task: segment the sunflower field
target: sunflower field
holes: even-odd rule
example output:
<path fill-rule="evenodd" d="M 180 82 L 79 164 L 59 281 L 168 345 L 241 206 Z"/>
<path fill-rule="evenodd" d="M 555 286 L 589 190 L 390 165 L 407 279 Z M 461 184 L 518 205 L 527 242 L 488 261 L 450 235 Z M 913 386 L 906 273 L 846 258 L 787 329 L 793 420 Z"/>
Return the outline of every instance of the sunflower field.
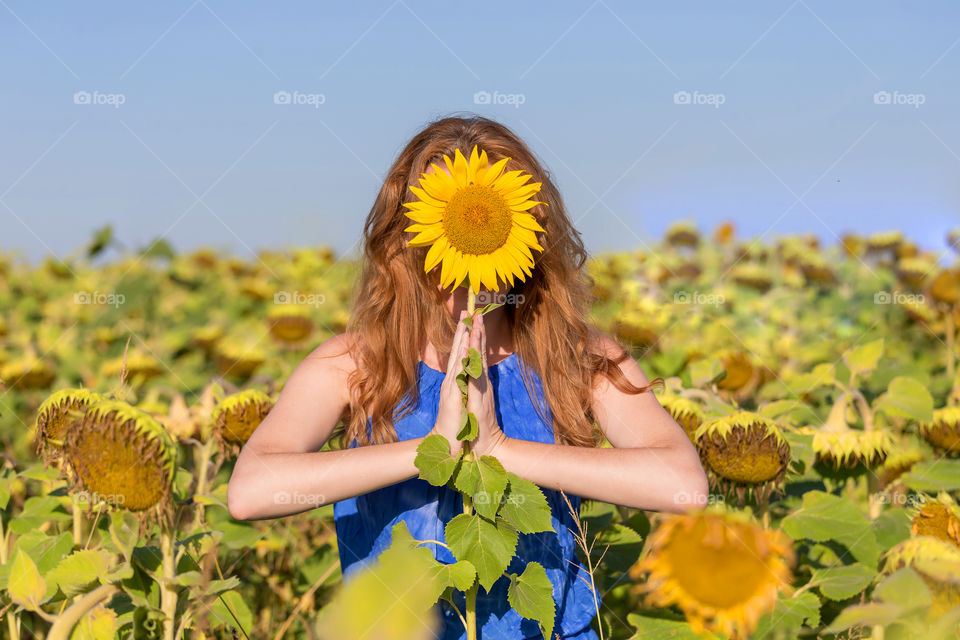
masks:
<path fill-rule="evenodd" d="M 956 342 L 960 311 L 960 234 L 948 234 L 942 253 L 921 250 L 899 232 L 846 236 L 827 247 L 812 236 L 741 240 L 730 223 L 708 233 L 678 222 L 655 247 L 596 256 L 590 261 L 596 326 L 630 348 L 648 376 L 666 380 L 657 397 L 695 443 L 711 483 L 710 505 L 684 514 L 654 513 L 584 501 L 575 533 L 597 597 L 596 630 L 603 639 L 877 638 L 960 638 L 960 382 Z M 395 547 L 370 572 L 342 585 L 331 504 L 306 505 L 299 515 L 270 521 L 236 522 L 226 509 L 226 487 L 237 452 L 267 413 L 292 369 L 319 343 L 346 329 L 358 263 L 324 248 L 266 251 L 242 260 L 211 248 L 178 254 L 161 242 L 140 253 L 116 250 L 108 228 L 70 258 L 33 263 L 0 253 L 0 583 L 0 637 L 65 639 L 152 638 L 431 638 L 422 613 L 466 579 L 455 568 L 410 581 L 423 567 L 416 542 L 395 533 Z M 527 605 L 547 634 L 553 627 L 549 605 Z M 539 582 L 524 572 L 511 593 L 534 593 Z"/>

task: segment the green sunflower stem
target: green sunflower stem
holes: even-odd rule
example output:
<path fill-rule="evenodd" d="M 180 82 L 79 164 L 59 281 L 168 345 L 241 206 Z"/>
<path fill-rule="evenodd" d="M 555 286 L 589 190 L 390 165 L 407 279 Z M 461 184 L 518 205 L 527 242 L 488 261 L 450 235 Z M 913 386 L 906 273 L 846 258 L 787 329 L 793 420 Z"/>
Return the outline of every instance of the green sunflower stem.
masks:
<path fill-rule="evenodd" d="M 954 309 L 950 307 L 945 314 L 947 353 L 947 360 L 946 365 L 947 371 L 947 375 L 951 380 L 955 377 L 956 363 L 956 330 L 954 316 Z"/>
<path fill-rule="evenodd" d="M 0 512 L 0 564 L 6 565 L 8 561 L 8 534 L 4 526 L 2 514 Z M 15 638 L 19 637 L 19 614 L 13 610 L 8 610 L 5 616 L 7 620 L 8 629 L 10 634 L 9 638 Z"/>
<path fill-rule="evenodd" d="M 477 640 L 476 615 L 476 601 L 479 581 L 475 581 L 473 585 L 465 592 L 465 615 L 467 640 Z M 473 317 L 476 307 L 476 293 L 473 291 L 472 286 L 468 286 L 467 301 L 467 311 L 469 316 Z M 473 515 L 472 499 L 467 494 L 462 494 L 464 515 Z M 465 457 L 471 455 L 468 442 L 464 442 Z M 466 400 L 466 396 L 462 398 L 464 403 L 463 411 L 467 411 Z"/>
<path fill-rule="evenodd" d="M 74 498 L 71 511 L 72 511 L 72 520 L 73 542 L 75 547 L 79 548 L 83 543 L 83 522 L 81 510 L 81 507 Z"/>
<path fill-rule="evenodd" d="M 161 609 L 164 615 L 163 628 L 163 640 L 174 640 L 176 625 L 177 592 L 174 583 L 176 576 L 174 545 L 174 532 L 173 528 L 163 527 L 161 534 L 162 576 L 160 588 Z"/>
<path fill-rule="evenodd" d="M 209 464 L 213 449 L 214 439 L 211 435 L 196 451 L 196 462 L 197 484 L 195 494 L 195 516 L 194 527 L 199 529 L 203 525 L 205 509 L 205 505 L 201 502 L 196 502 L 196 496 L 203 496 L 207 491 L 209 468 Z"/>

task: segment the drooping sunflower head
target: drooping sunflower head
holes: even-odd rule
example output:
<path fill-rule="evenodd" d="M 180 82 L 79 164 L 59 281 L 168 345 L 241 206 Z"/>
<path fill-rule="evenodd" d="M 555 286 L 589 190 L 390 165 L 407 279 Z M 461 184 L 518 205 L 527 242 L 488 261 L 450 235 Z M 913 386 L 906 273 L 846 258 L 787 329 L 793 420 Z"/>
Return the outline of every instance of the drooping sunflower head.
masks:
<path fill-rule="evenodd" d="M 960 454 L 960 407 L 946 407 L 934 411 L 932 422 L 921 422 L 918 426 L 918 432 L 927 442 L 951 455 Z"/>
<path fill-rule="evenodd" d="M 409 187 L 417 199 L 403 204 L 406 216 L 415 223 L 404 230 L 417 234 L 408 242 L 411 247 L 429 247 L 424 264 L 427 273 L 440 265 L 440 286 L 456 288 L 466 280 L 475 292 L 482 286 L 497 292 L 503 284 L 512 287 L 516 279 L 523 281 L 531 275 L 534 264 L 533 250 L 543 252 L 536 234 L 545 231 L 531 211 L 535 206 L 547 204 L 533 199 L 540 190 L 542 182 L 530 182 L 532 176 L 521 170 L 503 171 L 511 158 L 503 158 L 491 165 L 486 152 L 474 145 L 468 160 L 458 148 L 452 157 L 443 155 L 446 170 L 435 163 L 431 165 L 433 171 L 420 174 L 419 186 Z"/>
<path fill-rule="evenodd" d="M 101 395 L 87 389 L 64 389 L 54 393 L 41 404 L 37 411 L 35 439 L 39 455 L 48 464 L 60 456 L 64 440 L 68 431 L 76 425 L 89 406 L 101 400 Z"/>
<path fill-rule="evenodd" d="M 74 472 L 77 488 L 86 492 L 90 500 L 99 501 L 135 512 L 145 511 L 157 505 L 169 506 L 177 456 L 176 444 L 161 424 L 148 414 L 124 402 L 112 400 L 102 400 L 91 405 L 78 425 L 67 433 L 65 447 L 67 459 Z"/>
<path fill-rule="evenodd" d="M 700 235 L 697 229 L 690 222 L 684 221 L 678 221 L 671 225 L 667 232 L 666 239 L 669 244 L 675 246 L 697 247 L 700 242 Z"/>
<path fill-rule="evenodd" d="M 742 505 L 748 490 L 753 493 L 758 503 L 765 503 L 771 493 L 782 481 L 790 461 L 790 448 L 778 425 L 771 420 L 752 412 L 741 411 L 728 416 L 704 423 L 694 432 L 695 441 L 713 484 L 725 492 L 735 491 Z"/>
<path fill-rule="evenodd" d="M 918 462 L 922 461 L 925 457 L 923 452 L 915 446 L 911 446 L 907 444 L 898 444 L 880 467 L 878 471 L 881 489 L 885 489 L 897 481 L 902 475 L 908 471 Z"/>
<path fill-rule="evenodd" d="M 783 533 L 762 528 L 742 514 L 702 511 L 697 513 L 668 515 L 649 536 L 645 553 L 629 572 L 636 582 L 632 589 L 636 593 L 645 595 L 645 605 L 653 607 L 679 606 L 689 623 L 697 632 L 706 630 L 723 633 L 733 639 L 746 639 L 755 628 L 759 619 L 775 607 L 780 591 L 791 592 L 792 567 L 796 557 L 790 541 Z"/>
<path fill-rule="evenodd" d="M 267 320 L 272 337 L 279 342 L 288 345 L 297 345 L 310 336 L 313 330 L 313 322 L 309 308 L 301 305 L 276 305 L 269 310 Z"/>
<path fill-rule="evenodd" d="M 250 437 L 272 408 L 274 402 L 264 393 L 253 388 L 227 397 L 216 406 L 212 416 L 215 432 L 220 440 L 227 446 L 234 446 L 243 445 Z"/>

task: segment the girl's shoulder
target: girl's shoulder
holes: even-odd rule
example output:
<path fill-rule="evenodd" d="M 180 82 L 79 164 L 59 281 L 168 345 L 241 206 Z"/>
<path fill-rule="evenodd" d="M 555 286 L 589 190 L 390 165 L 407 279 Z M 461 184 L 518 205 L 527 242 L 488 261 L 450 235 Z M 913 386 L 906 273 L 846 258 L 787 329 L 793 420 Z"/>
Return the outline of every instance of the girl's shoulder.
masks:
<path fill-rule="evenodd" d="M 348 333 L 342 333 L 334 336 L 326 340 L 311 351 L 298 366 L 295 374 L 310 379 L 311 386 L 337 392 L 345 401 L 349 399 L 348 381 L 350 374 L 356 369 L 357 365 L 353 355 L 353 347 L 356 338 L 354 334 Z"/>

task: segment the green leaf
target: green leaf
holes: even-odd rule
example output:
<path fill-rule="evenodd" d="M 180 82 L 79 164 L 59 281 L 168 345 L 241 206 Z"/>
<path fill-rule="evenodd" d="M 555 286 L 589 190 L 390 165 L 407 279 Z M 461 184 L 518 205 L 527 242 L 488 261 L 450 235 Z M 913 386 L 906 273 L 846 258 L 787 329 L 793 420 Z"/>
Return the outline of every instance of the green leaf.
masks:
<path fill-rule="evenodd" d="M 891 381 L 886 392 L 876 400 L 875 409 L 882 412 L 891 417 L 897 417 L 926 422 L 933 421 L 933 399 L 926 385 L 910 377 L 898 376 Z"/>
<path fill-rule="evenodd" d="M 794 539 L 807 539 L 819 542 L 836 541 L 845 546 L 856 560 L 868 566 L 876 566 L 880 555 L 884 549 L 878 544 L 869 519 L 851 501 L 820 491 L 814 491 L 804 493 L 801 507 L 783 519 L 782 524 L 783 530 Z"/>
<path fill-rule="evenodd" d="M 907 566 L 896 571 L 882 581 L 877 587 L 874 593 L 874 597 L 885 602 L 900 605 L 906 611 L 924 609 L 930 606 L 933 600 L 931 592 L 924 581 L 916 571 Z"/>
<path fill-rule="evenodd" d="M 935 494 L 940 491 L 953 491 L 960 490 L 960 460 L 942 459 L 934 461 L 925 461 L 914 464 L 909 471 L 901 476 L 901 480 L 908 488 Z"/>
<path fill-rule="evenodd" d="M 457 439 L 463 441 L 473 441 L 479 434 L 478 421 L 475 415 L 471 412 L 464 412 L 462 415 L 462 419 L 461 428 L 457 435 Z"/>
<path fill-rule="evenodd" d="M 901 607 L 895 604 L 871 602 L 863 605 L 854 605 L 843 610 L 828 627 L 821 631 L 832 634 L 856 626 L 889 625 L 898 620 L 903 612 Z"/>
<path fill-rule="evenodd" d="M 462 359 L 463 371 L 473 379 L 477 379 L 483 374 L 483 368 L 481 354 L 475 349 L 471 347 L 468 352 L 468 355 Z"/>
<path fill-rule="evenodd" d="M 553 586 L 547 575 L 543 566 L 536 562 L 529 562 L 522 574 L 518 577 L 514 574 L 510 575 L 511 584 L 508 589 L 508 602 L 523 618 L 537 620 L 545 638 L 551 638 L 556 614 L 556 608 L 553 596 Z"/>
<path fill-rule="evenodd" d="M 35 563 L 25 551 L 18 550 L 11 566 L 7 589 L 12 601 L 30 610 L 37 611 L 44 600 L 47 588 L 45 581 L 38 571 Z"/>
<path fill-rule="evenodd" d="M 693 387 L 701 387 L 713 384 L 721 379 L 725 376 L 725 371 L 720 361 L 716 360 L 700 359 L 693 362 L 688 365 L 690 372 L 691 380 Z"/>
<path fill-rule="evenodd" d="M 507 474 L 498 460 L 491 456 L 482 456 L 478 459 L 472 456 L 461 460 L 460 467 L 455 479 L 455 485 L 459 490 L 473 499 L 474 509 L 481 515 L 492 520 L 496 514 L 507 485 Z"/>
<path fill-rule="evenodd" d="M 220 627 L 225 627 L 238 630 L 246 637 L 252 632 L 253 622 L 253 615 L 240 593 L 232 590 L 220 594 L 213 602 L 209 608 L 211 625 L 215 628 Z"/>
<path fill-rule="evenodd" d="M 22 535 L 36 529 L 45 523 L 55 524 L 60 521 L 71 520 L 71 515 L 63 508 L 60 497 L 49 496 L 35 496 L 27 498 L 20 513 L 9 522 L 9 530 L 16 534 Z"/>
<path fill-rule="evenodd" d="M 630 640 L 720 640 L 721 637 L 707 630 L 701 635 L 693 631 L 692 627 L 686 622 L 682 620 L 675 620 L 641 615 L 634 613 L 628 613 L 627 618 L 628 623 L 636 629 L 636 634 L 632 636 Z"/>
<path fill-rule="evenodd" d="M 813 572 L 811 584 L 819 587 L 821 593 L 829 599 L 838 601 L 843 600 L 863 591 L 873 580 L 877 576 L 876 572 L 861 564 L 855 563 L 850 565 L 820 569 Z"/>
<path fill-rule="evenodd" d="M 751 636 L 751 640 L 778 640 L 782 638 L 799 637 L 796 631 L 804 626 L 816 629 L 820 624 L 820 610 L 821 602 L 815 594 L 809 591 L 805 591 L 793 597 L 785 598 L 781 597 L 773 611 L 762 617 L 758 623 L 757 628 Z"/>
<path fill-rule="evenodd" d="M 843 358 L 848 367 L 853 374 L 862 374 L 873 370 L 877 367 L 878 363 L 884 352 L 884 339 L 880 339 L 848 350 L 843 353 Z"/>
<path fill-rule="evenodd" d="M 502 303 L 489 303 L 476 312 L 476 313 L 480 315 L 484 315 L 489 312 L 504 305 Z"/>
<path fill-rule="evenodd" d="M 876 537 L 877 541 L 884 549 L 888 549 L 910 537 L 911 519 L 905 508 L 898 508 L 885 511 L 876 518 L 871 525 Z"/>
<path fill-rule="evenodd" d="M 473 585 L 476 578 L 476 568 L 469 562 L 465 560 L 450 564 L 446 564 L 438 562 L 431 570 L 435 578 L 438 579 L 443 588 L 452 587 L 460 591 L 465 591 Z"/>
<path fill-rule="evenodd" d="M 58 565 L 46 575 L 48 579 L 54 581 L 65 594 L 70 597 L 82 592 L 92 583 L 105 579 L 110 567 L 111 554 L 103 550 L 86 549 L 77 551 L 62 559 Z"/>
<path fill-rule="evenodd" d="M 445 540 L 457 560 L 467 560 L 476 568 L 480 584 L 488 593 L 494 583 L 504 573 L 514 554 L 518 538 L 517 531 L 501 519 L 494 521 L 475 515 L 460 514 L 448 522 L 445 529 Z"/>
<path fill-rule="evenodd" d="M 549 531 L 553 531 L 551 516 L 551 510 L 543 493 L 537 485 L 512 473 L 507 473 L 508 483 L 504 502 L 500 510 L 500 515 L 513 527 L 519 532 L 529 534 Z"/>
<path fill-rule="evenodd" d="M 443 435 L 434 434 L 425 438 L 423 442 L 418 446 L 415 464 L 420 471 L 419 477 L 436 486 L 441 486 L 446 484 L 456 467 L 458 458 L 451 455 L 449 442 Z"/>

